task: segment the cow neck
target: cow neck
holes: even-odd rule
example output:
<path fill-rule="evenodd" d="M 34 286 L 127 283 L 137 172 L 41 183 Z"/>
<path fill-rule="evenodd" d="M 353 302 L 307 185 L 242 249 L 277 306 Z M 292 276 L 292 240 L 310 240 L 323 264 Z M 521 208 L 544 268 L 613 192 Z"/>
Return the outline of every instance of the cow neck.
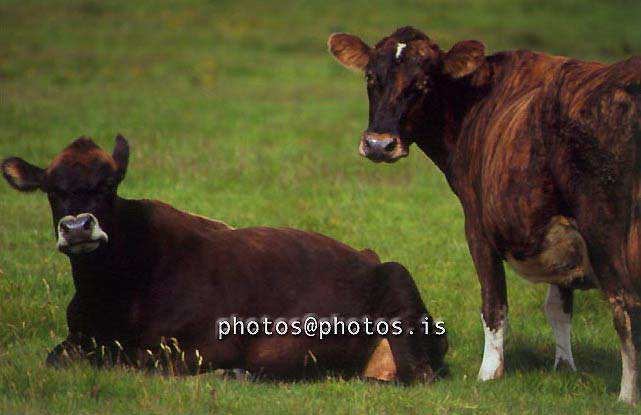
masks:
<path fill-rule="evenodd" d="M 135 201 L 117 197 L 113 224 L 108 229 L 110 239 L 109 243 L 90 254 L 70 257 L 74 283 L 77 291 L 98 294 L 115 290 L 120 290 L 124 287 L 133 289 L 148 282 L 148 276 L 151 275 L 152 259 L 150 240 L 145 241 L 143 236 L 147 227 L 143 210 Z"/>
<path fill-rule="evenodd" d="M 478 82 L 475 78 L 456 81 L 442 79 L 437 84 L 442 85 L 435 95 L 440 98 L 435 102 L 431 102 L 426 113 L 432 114 L 432 118 L 428 118 L 429 132 L 424 140 L 417 140 L 417 145 L 437 166 L 443 173 L 451 184 L 454 173 L 450 164 L 451 156 L 457 152 L 462 125 L 469 112 L 490 92 L 491 82 L 484 82 L 485 87 L 471 86 Z M 488 73 L 484 72 L 478 76 L 489 77 Z"/>

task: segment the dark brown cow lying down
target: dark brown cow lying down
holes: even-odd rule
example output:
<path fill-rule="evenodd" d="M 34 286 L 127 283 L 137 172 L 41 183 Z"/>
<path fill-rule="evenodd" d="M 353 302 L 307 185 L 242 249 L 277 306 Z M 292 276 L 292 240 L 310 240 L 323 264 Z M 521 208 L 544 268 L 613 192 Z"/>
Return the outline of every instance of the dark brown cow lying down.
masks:
<path fill-rule="evenodd" d="M 67 147 L 45 170 L 14 157 L 2 161 L 2 173 L 11 186 L 21 191 L 43 190 L 49 198 L 59 247 L 70 259 L 76 292 L 67 309 L 68 337 L 49 354 L 47 361 L 55 365 L 72 357 L 88 356 L 110 361 L 117 355 L 119 360 L 141 366 L 157 362 L 181 362 L 185 371 L 196 372 L 202 368 L 243 368 L 267 378 L 286 379 L 310 378 L 326 373 L 348 376 L 357 375 L 406 382 L 433 378 L 442 367 L 447 345 L 445 336 L 425 335 L 374 336 L 330 335 L 325 338 L 288 335 L 227 336 L 219 340 L 216 324 L 219 318 L 240 317 L 301 318 L 312 312 L 318 317 L 370 318 L 401 319 L 404 328 L 416 327 L 429 315 L 409 272 L 398 263 L 381 263 L 373 251 L 358 251 L 323 235 L 291 229 L 258 227 L 234 230 L 222 223 L 181 212 L 163 203 L 150 200 L 128 200 L 117 197 L 117 187 L 126 174 L 129 150 L 126 140 L 118 135 L 112 156 L 98 147 L 90 139 L 80 138 Z"/>
<path fill-rule="evenodd" d="M 615 325 L 621 341 L 623 367 L 620 400 L 635 403 L 638 399 L 638 363 L 641 345 L 641 56 L 609 65 L 526 51 L 510 51 L 487 55 L 481 41 L 461 41 L 446 52 L 421 31 L 406 26 L 371 47 L 356 36 L 342 33 L 330 36 L 329 50 L 344 66 L 365 72 L 369 99 L 369 126 L 360 139 L 359 153 L 376 162 L 392 162 L 406 156 L 413 142 L 442 170 L 463 207 L 467 240 L 481 285 L 485 346 L 479 377 L 480 381 L 502 377 L 504 368 L 503 339 L 508 306 L 503 261 L 508 261 L 519 274 L 531 281 L 550 284 L 545 308 L 556 338 L 555 366 L 560 363 L 574 369 L 570 340 L 573 289 L 598 285 L 613 307 Z"/>

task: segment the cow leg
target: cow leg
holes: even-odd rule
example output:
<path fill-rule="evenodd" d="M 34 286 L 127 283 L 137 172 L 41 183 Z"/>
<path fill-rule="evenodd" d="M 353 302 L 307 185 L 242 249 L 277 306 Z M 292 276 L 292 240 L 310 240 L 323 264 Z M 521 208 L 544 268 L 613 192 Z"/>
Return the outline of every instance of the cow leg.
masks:
<path fill-rule="evenodd" d="M 481 287 L 482 305 L 482 310 L 481 314 L 485 338 L 485 343 L 482 363 L 478 375 L 478 380 L 483 381 L 501 378 L 504 373 L 504 340 L 507 324 L 507 295 L 504 270 L 501 258 L 495 253 L 490 244 L 481 237 L 480 232 L 470 226 L 470 222 L 466 221 L 466 235 Z"/>
<path fill-rule="evenodd" d="M 619 242 L 625 240 L 620 230 L 611 225 L 612 231 L 599 235 L 597 231 L 593 231 L 596 235 L 600 236 L 592 246 L 590 252 L 596 274 L 599 280 L 599 284 L 613 308 L 613 322 L 620 339 L 622 366 L 622 373 L 619 400 L 631 404 L 638 402 L 639 398 L 638 372 L 639 368 L 639 354 L 641 350 L 641 293 L 639 289 L 639 279 L 638 270 L 630 266 L 632 258 L 627 257 L 625 250 L 629 248 Z M 627 251 L 627 255 L 639 255 L 639 253 Z M 602 225 L 601 229 L 609 229 Z"/>
<path fill-rule="evenodd" d="M 73 362 L 83 359 L 85 356 L 79 342 L 70 335 L 67 339 L 55 346 L 48 354 L 46 360 L 46 365 L 59 368 L 64 367 Z"/>
<path fill-rule="evenodd" d="M 481 315 L 484 331 L 484 336 L 485 340 L 482 364 L 479 370 L 478 377 L 479 381 L 487 381 L 501 378 L 504 373 L 504 339 L 506 331 L 507 307 L 495 309 L 488 312 L 485 310 L 489 309 L 485 305 Z"/>
<path fill-rule="evenodd" d="M 627 229 L 621 226 L 627 224 L 623 214 L 606 216 L 602 212 L 610 212 L 607 208 L 608 204 L 598 210 L 599 204 L 592 202 L 591 208 L 599 213 L 598 217 L 602 222 L 596 221 L 593 216 L 580 217 L 584 229 L 582 233 L 592 236 L 585 239 L 591 241 L 590 254 L 599 285 L 613 308 L 613 322 L 620 339 L 622 366 L 622 373 L 619 400 L 631 404 L 638 402 L 640 396 L 638 379 L 639 357 L 641 350 L 641 293 L 639 269 L 634 265 L 639 263 L 639 241 L 631 237 L 636 228 Z M 591 212 L 587 207 L 580 212 Z M 627 246 L 624 241 L 634 242 Z"/>
<path fill-rule="evenodd" d="M 554 333 L 556 347 L 554 369 L 567 367 L 573 371 L 576 371 L 571 348 L 571 325 L 573 301 L 573 289 L 555 285 L 550 285 L 548 291 L 545 306 L 545 311 Z"/>
<path fill-rule="evenodd" d="M 634 312 L 624 305 L 620 304 L 619 300 L 614 298 L 614 324 L 620 338 L 621 342 L 622 374 L 619 400 L 627 403 L 634 404 L 639 401 L 638 380 L 638 365 L 640 346 L 638 337 L 639 325 L 641 321 L 638 308 L 636 312 Z"/>
<path fill-rule="evenodd" d="M 89 350 L 90 343 L 85 337 L 81 335 L 85 326 L 83 318 L 84 317 L 78 296 L 74 295 L 67 307 L 66 312 L 68 331 L 67 338 L 62 342 L 55 346 L 47 356 L 46 364 L 50 366 L 59 367 L 65 366 L 72 361 L 76 361 L 86 357 L 85 352 Z"/>
<path fill-rule="evenodd" d="M 606 264 L 601 275 L 605 277 L 602 281 L 602 287 L 613 309 L 614 319 L 614 327 L 619 335 L 621 343 L 621 388 L 619 394 L 619 400 L 633 405 L 639 401 L 639 355 L 641 351 L 641 296 L 639 292 L 637 282 L 627 271 L 627 264 L 621 259 L 626 257 L 622 256 L 610 256 L 612 265 Z"/>

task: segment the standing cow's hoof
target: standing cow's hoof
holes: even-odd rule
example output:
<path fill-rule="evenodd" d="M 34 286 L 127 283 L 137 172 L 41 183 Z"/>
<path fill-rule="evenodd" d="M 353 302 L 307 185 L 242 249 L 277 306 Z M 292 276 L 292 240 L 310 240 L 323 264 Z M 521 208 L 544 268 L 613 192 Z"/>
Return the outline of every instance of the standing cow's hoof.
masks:
<path fill-rule="evenodd" d="M 557 358 L 554 365 L 554 370 L 556 371 L 567 372 L 575 372 L 578 370 L 577 369 L 574 362 L 572 358 L 570 356 L 570 360 L 565 359 L 561 358 Z"/>
<path fill-rule="evenodd" d="M 477 379 L 482 382 L 499 379 L 503 377 L 504 373 L 504 367 L 502 362 L 497 366 L 483 363 L 479 371 Z"/>
<path fill-rule="evenodd" d="M 491 335 L 486 336 L 486 344 L 482 363 L 477 378 L 480 381 L 487 381 L 499 379 L 503 377 L 504 373 L 503 340 L 502 338 L 503 330 L 498 330 L 495 332 L 489 331 L 485 331 Z"/>
<path fill-rule="evenodd" d="M 485 316 L 481 314 L 484 329 L 485 341 L 482 363 L 477 377 L 479 381 L 488 381 L 502 378 L 504 374 L 504 338 L 508 327 L 506 314 L 508 310 L 504 309 L 502 311 L 503 318 L 494 323 L 494 327 L 490 327 L 486 322 Z"/>
<path fill-rule="evenodd" d="M 625 347 L 630 345 L 625 343 L 622 347 L 622 376 L 619 396 L 618 401 L 633 405 L 637 404 L 639 400 L 638 375 L 636 368 L 634 356 L 634 350 L 631 352 Z"/>
<path fill-rule="evenodd" d="M 636 405 L 638 403 L 639 399 L 639 395 L 638 391 L 626 391 L 622 389 L 619 395 L 618 400 L 619 401 L 628 404 L 632 405 Z"/>

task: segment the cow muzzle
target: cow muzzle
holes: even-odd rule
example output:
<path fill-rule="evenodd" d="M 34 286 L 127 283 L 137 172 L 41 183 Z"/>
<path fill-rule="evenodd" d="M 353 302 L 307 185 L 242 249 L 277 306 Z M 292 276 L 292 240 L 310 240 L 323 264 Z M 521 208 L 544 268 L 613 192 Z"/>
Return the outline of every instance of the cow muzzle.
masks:
<path fill-rule="evenodd" d="M 58 223 L 58 236 L 57 247 L 59 251 L 68 254 L 79 254 L 92 252 L 98 248 L 102 242 L 108 242 L 108 236 L 101 228 L 97 219 L 93 214 L 87 213 L 82 213 L 76 216 L 64 216 Z"/>
<path fill-rule="evenodd" d="M 369 132 L 366 131 L 362 136 L 359 147 L 359 153 L 363 156 L 375 162 L 385 162 L 390 163 L 395 161 L 408 155 L 408 151 L 407 147 L 399 137 L 388 134 L 381 134 Z"/>

